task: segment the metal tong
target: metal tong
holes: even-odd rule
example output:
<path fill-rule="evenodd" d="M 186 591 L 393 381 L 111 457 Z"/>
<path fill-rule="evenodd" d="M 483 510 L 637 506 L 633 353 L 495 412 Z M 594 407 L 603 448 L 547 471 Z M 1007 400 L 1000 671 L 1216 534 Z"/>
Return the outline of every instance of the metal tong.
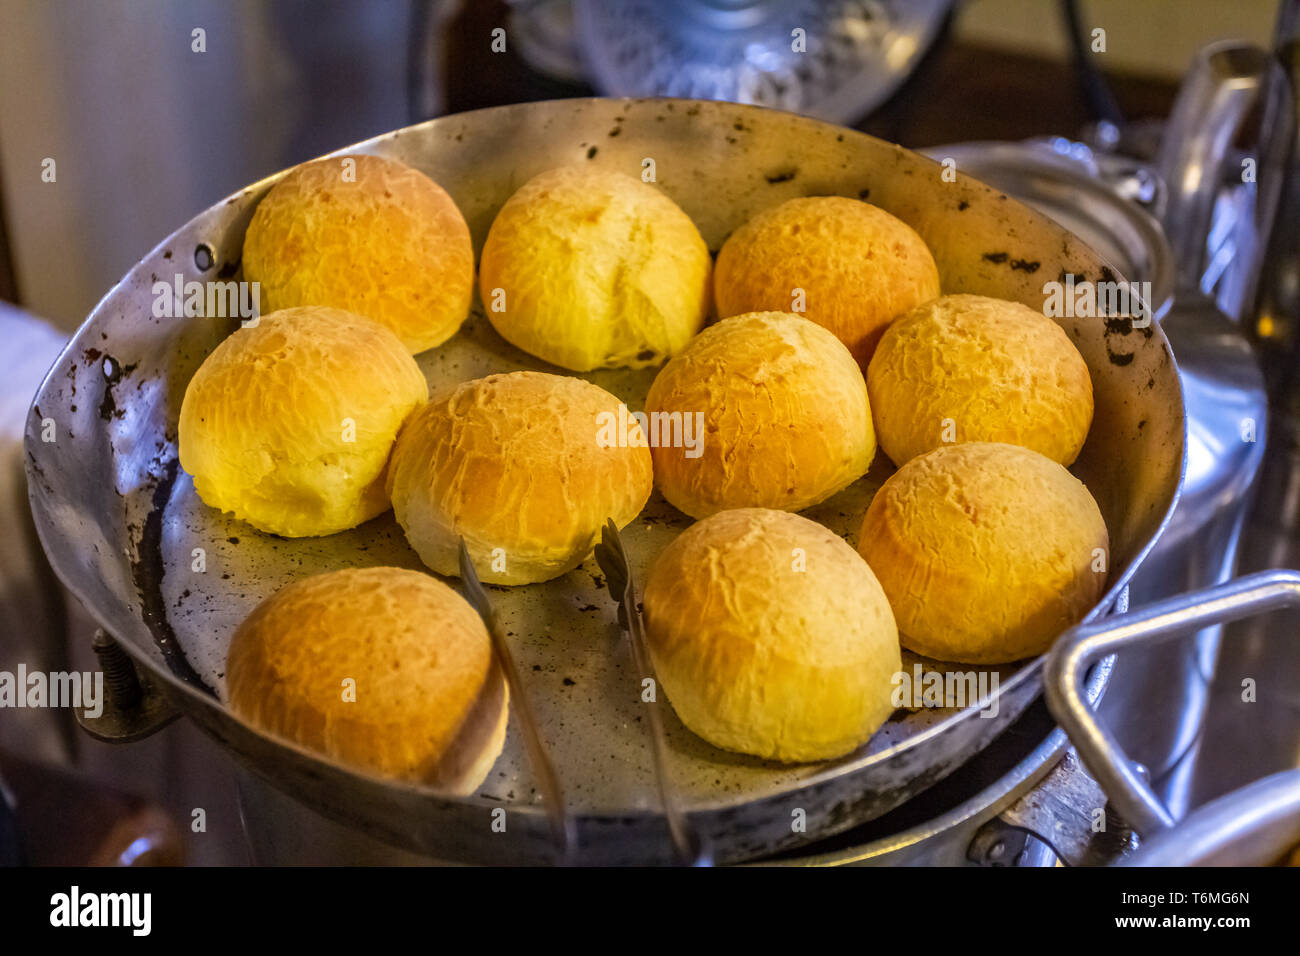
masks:
<path fill-rule="evenodd" d="M 607 580 L 610 592 L 619 604 L 618 623 L 628 634 L 634 665 L 641 678 L 654 677 L 629 562 L 616 524 L 609 518 L 602 530 L 601 541 L 595 548 L 595 557 Z M 711 861 L 707 846 L 691 824 L 677 802 L 667 770 L 667 746 L 657 686 L 655 696 L 649 703 L 648 714 L 654 771 L 662 808 L 668 825 L 676 859 L 680 866 L 708 866 Z"/>
<path fill-rule="evenodd" d="M 495 612 L 477 575 L 462 536 L 459 547 L 459 565 L 466 598 L 481 617 L 489 633 L 494 651 L 508 685 L 531 765 L 538 778 L 549 820 L 552 838 L 557 848 L 560 863 L 567 863 L 575 840 L 573 821 L 567 810 L 560 781 L 541 738 L 531 706 L 508 645 L 498 625 Z"/>

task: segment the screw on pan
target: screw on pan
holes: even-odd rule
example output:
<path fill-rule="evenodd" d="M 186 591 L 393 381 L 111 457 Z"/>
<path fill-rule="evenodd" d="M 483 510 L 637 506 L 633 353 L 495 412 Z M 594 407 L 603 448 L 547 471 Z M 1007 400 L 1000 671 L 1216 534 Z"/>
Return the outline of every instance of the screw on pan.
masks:
<path fill-rule="evenodd" d="M 102 629 L 97 629 L 92 642 L 92 646 L 104 675 L 110 698 L 119 709 L 131 709 L 138 706 L 143 698 L 143 691 L 133 663 L 129 657 L 109 634 Z"/>

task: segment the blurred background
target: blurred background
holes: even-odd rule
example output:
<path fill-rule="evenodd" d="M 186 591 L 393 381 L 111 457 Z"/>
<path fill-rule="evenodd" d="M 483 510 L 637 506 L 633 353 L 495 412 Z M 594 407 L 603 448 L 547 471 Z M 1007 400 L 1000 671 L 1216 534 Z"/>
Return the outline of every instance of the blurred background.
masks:
<path fill-rule="evenodd" d="M 665 95 L 733 99 L 808 113 L 918 149 L 965 143 L 972 163 L 997 156 L 986 177 L 1011 193 L 1026 157 L 1054 156 L 1153 218 L 1165 213 L 1156 167 L 1180 84 L 1205 44 L 1230 37 L 1270 50 L 1294 28 L 1295 5 L 1264 0 L 424 0 L 0 0 L 0 334 L 8 360 L 0 391 L 0 521 L 9 533 L 0 542 L 0 669 L 28 666 L 92 668 L 92 622 L 50 576 L 29 523 L 21 465 L 21 435 L 30 397 L 70 333 L 133 263 L 198 212 L 263 176 L 353 142 L 433 116 L 517 101 L 593 95 Z M 65 712 L 0 711 L 0 797 L 46 812 L 25 818 L 21 838 L 0 824 L 0 847 L 33 862 L 140 861 L 240 864 L 260 859 L 246 838 L 234 767 L 226 754 L 183 720 L 137 745 L 115 748 L 81 735 Z M 1258 318 L 1254 287 L 1266 234 L 1256 193 L 1237 184 L 1210 194 L 1214 229 L 1193 237 L 1187 282 L 1248 327 Z M 1231 571 L 1256 458 L 1245 481 L 1219 477 L 1204 499 L 1231 503 L 1230 541 L 1216 540 L 1209 556 L 1187 550 L 1198 524 L 1186 527 L 1173 586 L 1205 584 Z M 1297 761 L 1294 727 L 1269 740 L 1228 720 L 1216 732 L 1239 754 L 1253 747 L 1263 756 L 1234 775 L 1203 771 L 1177 797 L 1192 805 L 1268 770 Z M 1099 245 L 1172 285 L 1174 267 L 1159 266 L 1159 251 L 1098 232 Z M 1151 763 L 1171 775 L 1203 735 L 1198 723 Z M 1275 475 L 1268 508 L 1300 497 L 1289 463 Z M 1257 549 L 1257 564 L 1296 564 L 1296 555 L 1275 536 Z M 1227 146 L 1268 132 L 1258 103 Z M 206 810 L 206 830 L 196 834 L 189 823 L 195 807 Z M 1270 641 L 1247 644 L 1257 670 Z M 265 844 L 300 837 L 282 829 L 258 838 Z M 791 56 L 794 31 L 802 31 L 807 55 Z M 1011 153 L 989 152 L 989 143 L 1013 144 Z"/>

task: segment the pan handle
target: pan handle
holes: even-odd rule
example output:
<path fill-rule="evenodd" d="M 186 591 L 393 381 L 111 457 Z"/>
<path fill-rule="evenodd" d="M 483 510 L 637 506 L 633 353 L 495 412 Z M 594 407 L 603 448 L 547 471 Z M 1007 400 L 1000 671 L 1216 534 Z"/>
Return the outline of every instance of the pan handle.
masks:
<path fill-rule="evenodd" d="M 1229 582 L 1167 599 L 1097 623 L 1077 626 L 1061 636 L 1046 659 L 1044 673 L 1045 695 L 1050 710 L 1067 734 L 1090 773 L 1099 782 L 1121 816 L 1144 838 L 1174 826 L 1174 819 L 1133 762 L 1128 759 L 1111 732 L 1097 722 L 1083 695 L 1083 680 L 1093 663 L 1130 645 L 1151 641 L 1162 642 L 1218 624 L 1272 611 L 1300 607 L 1300 571 L 1274 570 L 1247 575 Z"/>

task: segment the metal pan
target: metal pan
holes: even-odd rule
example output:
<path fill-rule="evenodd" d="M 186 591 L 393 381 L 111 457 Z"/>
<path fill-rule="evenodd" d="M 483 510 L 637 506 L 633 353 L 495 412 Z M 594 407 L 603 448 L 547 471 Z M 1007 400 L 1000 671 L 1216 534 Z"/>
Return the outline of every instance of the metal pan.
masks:
<path fill-rule="evenodd" d="M 202 506 L 176 460 L 176 420 L 186 382 L 205 356 L 235 325 L 226 319 L 154 319 L 151 308 L 156 281 L 238 279 L 243 232 L 258 201 L 277 177 L 269 177 L 202 213 L 158 246 L 103 299 L 53 367 L 35 399 L 25 436 L 30 497 L 42 540 L 56 572 L 180 708 L 270 782 L 326 814 L 403 847 L 451 860 L 532 863 L 552 858 L 546 824 L 516 726 L 481 793 L 463 800 L 361 775 L 262 734 L 237 721 L 221 704 L 224 656 L 232 629 L 257 602 L 291 579 L 342 565 L 420 565 L 390 515 L 333 537 L 290 541 L 268 536 Z M 794 196 L 836 194 L 869 199 L 917 228 L 936 256 L 945 290 L 984 293 L 1043 307 L 1044 283 L 1072 274 L 1081 280 L 1120 279 L 1096 255 L 1053 222 L 964 175 L 949 183 L 937 163 L 869 136 L 790 114 L 714 101 L 588 99 L 525 104 L 450 116 L 374 138 L 346 151 L 390 155 L 422 169 L 447 188 L 466 216 L 478 249 L 499 205 L 530 176 L 557 165 L 589 163 L 638 175 L 653 158 L 659 186 L 694 218 L 711 249 L 755 212 Z M 578 862 L 665 862 L 672 852 L 656 801 L 634 672 L 618 638 L 615 610 L 594 561 L 549 585 L 493 591 L 493 604 L 524 674 L 578 829 Z M 1040 691 L 1039 660 L 999 668 L 998 716 L 981 718 L 976 707 L 902 714 L 857 753 L 833 763 L 785 767 L 716 750 L 669 719 L 670 770 L 691 821 L 722 862 L 751 858 L 833 833 L 879 815 L 943 778 L 993 739 Z M 1184 461 L 1183 401 L 1172 355 L 1161 330 L 1095 318 L 1060 319 L 1090 366 L 1097 407 L 1090 438 L 1074 470 L 1090 487 L 1108 524 L 1112 544 L 1110 589 L 1088 618 L 1106 613 L 1163 526 L 1176 498 Z M 461 334 L 419 360 L 433 385 L 496 371 L 544 366 L 497 338 L 477 305 Z M 689 522 L 657 496 L 623 535 L 637 578 L 643 581 L 647 562 Z M 892 468 L 881 455 L 868 477 L 806 514 L 853 540 L 866 504 Z M 586 377 L 640 408 L 654 371 L 595 373 Z M 496 807 L 508 809 L 506 835 L 490 827 Z M 58 438 L 41 440 L 51 421 Z"/>

